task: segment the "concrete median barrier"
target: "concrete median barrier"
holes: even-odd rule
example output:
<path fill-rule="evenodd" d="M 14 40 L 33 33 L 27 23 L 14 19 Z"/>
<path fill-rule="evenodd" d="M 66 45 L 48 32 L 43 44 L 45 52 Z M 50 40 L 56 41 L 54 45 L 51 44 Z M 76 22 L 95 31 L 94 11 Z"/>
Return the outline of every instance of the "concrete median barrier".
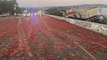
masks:
<path fill-rule="evenodd" d="M 100 33 L 107 36 L 107 25 L 103 24 L 96 23 L 84 21 L 73 19 L 66 18 L 52 15 L 45 15 L 47 16 L 55 18 L 61 20 L 63 20 L 72 24 L 74 24 L 84 28 L 86 28 L 93 31 Z"/>

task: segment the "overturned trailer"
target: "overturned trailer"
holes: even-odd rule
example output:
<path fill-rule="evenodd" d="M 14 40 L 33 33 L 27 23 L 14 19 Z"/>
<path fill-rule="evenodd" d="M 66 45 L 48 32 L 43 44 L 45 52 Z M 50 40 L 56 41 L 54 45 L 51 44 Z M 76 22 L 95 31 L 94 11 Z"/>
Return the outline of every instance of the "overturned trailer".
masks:
<path fill-rule="evenodd" d="M 85 20 L 93 22 L 95 22 L 107 24 L 107 8 L 103 7 L 94 7 L 92 8 L 82 8 L 74 9 L 73 11 L 77 12 L 76 13 L 67 15 L 66 17 L 71 18 L 73 18 L 81 20 Z"/>
<path fill-rule="evenodd" d="M 107 16 L 107 8 L 96 8 L 88 10 L 85 12 L 80 12 L 76 14 L 80 14 L 82 19 L 86 19 L 94 16 L 100 15 Z M 78 16 L 77 18 L 79 18 Z"/>
<path fill-rule="evenodd" d="M 107 16 L 107 8 L 102 7 L 104 8 L 98 7 L 96 8 L 81 8 L 75 9 L 73 10 L 77 13 L 70 15 L 66 16 L 67 17 L 74 16 L 75 15 L 76 18 L 86 19 L 94 16 L 99 15 Z"/>

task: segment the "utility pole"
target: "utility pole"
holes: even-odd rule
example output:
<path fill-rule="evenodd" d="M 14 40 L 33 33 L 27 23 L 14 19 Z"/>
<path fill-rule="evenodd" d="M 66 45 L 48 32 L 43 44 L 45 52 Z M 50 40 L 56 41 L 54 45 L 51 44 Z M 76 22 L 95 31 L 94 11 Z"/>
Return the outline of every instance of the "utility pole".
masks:
<path fill-rule="evenodd" d="M 65 13 L 66 12 L 61 11 L 59 11 L 63 14 L 63 18 Z"/>
<path fill-rule="evenodd" d="M 16 15 L 16 12 L 17 4 L 14 4 L 14 15 Z"/>
<path fill-rule="evenodd" d="M 18 14 L 16 12 L 18 5 L 16 1 L 17 0 L 10 0 L 14 2 L 14 15 Z"/>

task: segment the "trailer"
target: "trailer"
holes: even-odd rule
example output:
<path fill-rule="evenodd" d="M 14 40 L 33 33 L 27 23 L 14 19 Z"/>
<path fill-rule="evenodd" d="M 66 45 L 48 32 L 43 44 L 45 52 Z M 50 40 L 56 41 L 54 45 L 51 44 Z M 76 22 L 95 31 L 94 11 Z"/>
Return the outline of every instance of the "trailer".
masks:
<path fill-rule="evenodd" d="M 88 18 L 98 15 L 103 15 L 103 16 L 107 15 L 107 8 L 93 8 L 95 9 L 91 9 L 85 12 L 80 13 L 83 19 L 86 18 L 84 19 Z"/>

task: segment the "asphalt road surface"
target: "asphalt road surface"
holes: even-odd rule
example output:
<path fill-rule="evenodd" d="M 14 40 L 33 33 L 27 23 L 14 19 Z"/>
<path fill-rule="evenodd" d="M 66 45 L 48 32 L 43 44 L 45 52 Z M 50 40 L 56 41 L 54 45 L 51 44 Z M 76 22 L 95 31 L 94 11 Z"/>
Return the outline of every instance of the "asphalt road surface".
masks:
<path fill-rule="evenodd" d="M 0 60 L 107 60 L 107 36 L 105 36 L 103 35 L 89 30 L 75 25 L 73 24 L 68 23 L 64 21 L 49 17 L 45 16 L 36 16 L 32 17 L 16 17 L 4 18 L 0 18 Z"/>

